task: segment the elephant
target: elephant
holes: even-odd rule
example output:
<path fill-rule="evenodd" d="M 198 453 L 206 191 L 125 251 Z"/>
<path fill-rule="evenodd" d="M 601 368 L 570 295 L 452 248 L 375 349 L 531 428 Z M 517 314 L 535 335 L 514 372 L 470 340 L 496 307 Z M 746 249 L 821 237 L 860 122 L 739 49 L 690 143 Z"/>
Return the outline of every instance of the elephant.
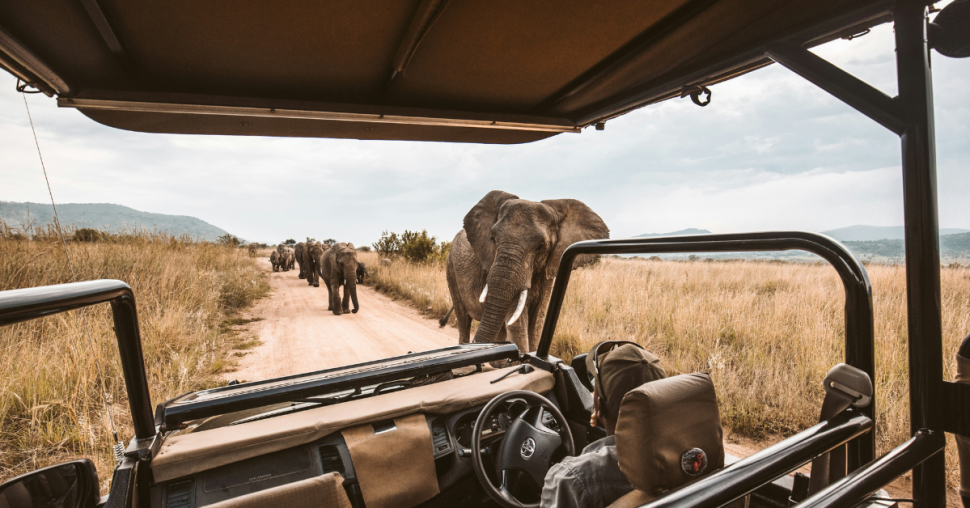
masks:
<path fill-rule="evenodd" d="M 367 275 L 366 266 L 364 262 L 358 262 L 356 272 L 356 280 L 357 284 L 363 284 L 364 279 Z"/>
<path fill-rule="evenodd" d="M 283 249 L 277 250 L 278 256 L 278 260 L 280 271 L 284 272 L 288 271 L 294 267 L 294 262 L 295 258 L 294 249 L 284 246 Z"/>
<path fill-rule="evenodd" d="M 321 276 L 321 269 L 324 255 L 329 249 L 328 245 L 317 242 L 311 244 L 307 244 L 305 252 L 307 277 L 308 285 L 315 287 L 319 287 L 319 283 Z"/>
<path fill-rule="evenodd" d="M 509 340 L 517 345 L 522 353 L 536 350 L 556 274 L 564 251 L 571 244 L 585 240 L 609 238 L 609 229 L 601 217 L 581 201 L 573 199 L 557 199 L 538 202 L 520 199 L 513 194 L 496 190 L 487 194 L 464 217 L 464 228 L 454 238 L 447 260 L 446 275 L 458 325 L 460 344 L 469 342 L 472 319 L 480 321 L 473 342 L 493 342 Z M 595 260 L 595 256 L 579 256 L 573 265 L 574 269 Z M 439 322 L 447 323 L 448 313 Z"/>
<path fill-rule="evenodd" d="M 255 258 L 257 255 L 257 245 L 251 242 L 248 246 L 248 254 L 250 258 Z"/>
<path fill-rule="evenodd" d="M 306 279 L 306 276 L 304 266 L 306 264 L 305 255 L 305 251 L 306 245 L 304 242 L 300 242 L 295 245 L 294 250 L 296 262 L 299 268 L 298 279 Z"/>
<path fill-rule="evenodd" d="M 280 255 L 278 251 L 274 250 L 270 255 L 270 259 L 273 271 L 275 272 L 279 271 L 280 265 Z"/>
<path fill-rule="evenodd" d="M 380 264 L 383 266 L 389 266 L 392 264 L 392 260 L 388 258 L 383 258 L 380 260 Z"/>
<path fill-rule="evenodd" d="M 353 301 L 353 313 L 358 313 L 359 305 L 356 286 L 357 254 L 353 243 L 337 243 L 325 251 L 321 265 L 321 277 L 326 285 L 328 290 L 329 303 L 328 307 L 336 316 L 349 311 L 349 300 Z M 339 291 L 341 285 L 345 285 L 342 303 Z"/>

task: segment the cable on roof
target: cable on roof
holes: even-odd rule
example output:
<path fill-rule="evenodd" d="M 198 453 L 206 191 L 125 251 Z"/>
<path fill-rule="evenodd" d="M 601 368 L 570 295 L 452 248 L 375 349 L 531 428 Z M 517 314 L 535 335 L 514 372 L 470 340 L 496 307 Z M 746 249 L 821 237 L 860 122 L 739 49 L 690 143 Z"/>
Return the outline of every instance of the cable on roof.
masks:
<path fill-rule="evenodd" d="M 72 282 L 77 282 L 76 273 L 66 243 L 60 223 L 56 207 L 41 151 L 26 96 L 22 95 L 24 102 L 45 180 L 52 205 L 53 210 L 54 224 L 62 243 L 69 268 L 71 272 Z M 100 383 L 100 391 L 115 443 L 113 450 L 116 460 L 120 463 L 124 455 L 124 447 L 119 439 L 117 429 L 108 402 L 103 372 L 100 364 L 96 359 L 95 363 Z M 96 350 L 96 346 L 90 333 L 90 326 L 85 309 L 79 309 L 84 325 L 85 334 L 92 347 L 92 351 Z M 22 93 L 38 93 L 22 90 L 19 79 L 17 89 Z M 25 86 L 30 84 L 25 82 Z"/>

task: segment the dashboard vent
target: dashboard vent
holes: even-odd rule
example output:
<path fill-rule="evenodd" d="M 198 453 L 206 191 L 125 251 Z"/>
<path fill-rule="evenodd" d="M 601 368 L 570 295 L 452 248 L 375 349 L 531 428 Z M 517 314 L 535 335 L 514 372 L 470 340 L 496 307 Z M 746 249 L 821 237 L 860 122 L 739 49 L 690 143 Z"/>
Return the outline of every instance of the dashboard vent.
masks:
<path fill-rule="evenodd" d="M 342 477 L 346 478 L 346 474 L 344 465 L 338 449 L 335 445 L 326 445 L 319 448 L 323 472 L 324 475 L 333 472 L 338 472 Z"/>
<path fill-rule="evenodd" d="M 190 508 L 194 506 L 194 480 L 191 479 L 169 484 L 166 488 L 166 497 L 165 508 Z"/>
<path fill-rule="evenodd" d="M 432 421 L 431 426 L 433 444 L 434 456 L 438 457 L 451 451 L 451 446 L 444 420 L 440 418 Z"/>

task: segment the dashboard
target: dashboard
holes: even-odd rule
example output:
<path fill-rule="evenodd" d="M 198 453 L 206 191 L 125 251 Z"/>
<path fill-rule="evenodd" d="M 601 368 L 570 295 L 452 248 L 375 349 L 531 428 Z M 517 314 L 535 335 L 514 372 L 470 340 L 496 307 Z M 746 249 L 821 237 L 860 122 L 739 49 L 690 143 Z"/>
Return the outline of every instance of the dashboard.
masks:
<path fill-rule="evenodd" d="M 364 503 L 350 454 L 342 435 L 338 432 L 309 444 L 245 460 L 192 475 L 157 484 L 150 489 L 151 508 L 192 508 L 201 507 L 248 494 L 333 472 L 339 472 L 345 480 L 343 484 L 354 508 L 364 507 Z M 437 479 L 442 492 L 474 474 L 471 457 L 472 436 L 475 422 L 484 405 L 446 415 L 425 415 L 431 434 Z M 489 418 L 482 431 L 483 448 L 497 448 L 512 419 L 526 411 L 528 407 L 524 400 L 512 399 L 507 402 Z M 551 413 L 544 412 L 543 423 L 552 430 L 559 430 Z M 558 405 L 551 392 L 546 397 Z M 374 422 L 375 428 L 384 422 Z"/>

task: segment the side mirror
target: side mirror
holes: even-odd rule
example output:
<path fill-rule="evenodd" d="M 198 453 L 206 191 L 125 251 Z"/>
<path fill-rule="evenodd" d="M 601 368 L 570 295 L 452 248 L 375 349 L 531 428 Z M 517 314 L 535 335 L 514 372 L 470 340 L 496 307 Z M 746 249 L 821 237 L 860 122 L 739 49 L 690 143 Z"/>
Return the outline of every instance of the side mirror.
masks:
<path fill-rule="evenodd" d="M 98 477 L 94 463 L 86 458 L 45 468 L 22 475 L 0 485 L 0 508 L 91 508 L 97 505 L 100 499 Z"/>

